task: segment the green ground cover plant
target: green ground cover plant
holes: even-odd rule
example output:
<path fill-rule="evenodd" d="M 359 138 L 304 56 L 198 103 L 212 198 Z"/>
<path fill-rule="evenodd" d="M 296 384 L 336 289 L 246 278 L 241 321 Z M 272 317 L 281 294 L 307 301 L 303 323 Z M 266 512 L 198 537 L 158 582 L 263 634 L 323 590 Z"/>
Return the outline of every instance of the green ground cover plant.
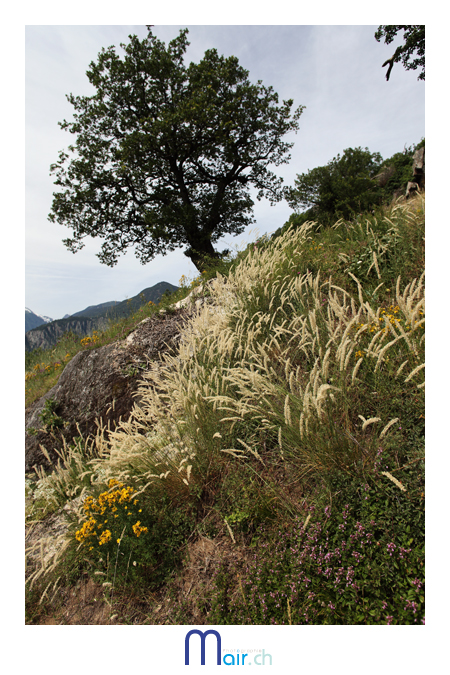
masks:
<path fill-rule="evenodd" d="M 312 505 L 305 520 L 296 519 L 285 528 L 259 529 L 254 542 L 254 552 L 247 566 L 239 572 L 223 564 L 216 573 L 214 593 L 210 599 L 212 609 L 210 619 L 213 624 L 371 624 L 404 625 L 424 623 L 424 517 L 423 480 L 407 472 L 408 489 L 391 482 L 380 472 L 368 477 L 365 482 L 338 475 L 333 476 L 333 489 L 340 488 L 332 505 L 320 510 Z M 381 468 L 385 459 L 381 453 L 377 465 Z"/>
<path fill-rule="evenodd" d="M 53 474 L 40 474 L 35 488 L 53 489 L 58 507 L 78 500 L 60 552 L 34 570 L 27 581 L 30 595 L 49 586 L 55 598 L 61 585 L 83 573 L 104 577 L 109 600 L 130 588 L 154 593 L 146 606 L 146 622 L 211 623 L 424 624 L 424 325 L 424 248 L 425 198 L 420 195 L 318 230 L 314 222 L 289 227 L 276 237 L 261 237 L 216 269 L 208 268 L 193 284 L 203 284 L 208 298 L 183 330 L 179 349 L 143 374 L 139 404 L 114 432 L 77 443 L 65 452 Z M 218 552 L 205 577 L 190 580 L 189 597 L 175 589 L 190 568 L 189 547 L 197 540 L 209 540 Z M 89 509 L 104 499 L 109 505 L 101 528 L 91 529 Z M 130 490 L 118 513 L 107 501 L 122 490 Z M 170 594 L 179 598 L 177 612 L 161 610 Z M 225 554 L 229 545 L 241 562 L 231 565 Z M 193 283 L 184 279 L 179 292 L 188 293 Z"/>

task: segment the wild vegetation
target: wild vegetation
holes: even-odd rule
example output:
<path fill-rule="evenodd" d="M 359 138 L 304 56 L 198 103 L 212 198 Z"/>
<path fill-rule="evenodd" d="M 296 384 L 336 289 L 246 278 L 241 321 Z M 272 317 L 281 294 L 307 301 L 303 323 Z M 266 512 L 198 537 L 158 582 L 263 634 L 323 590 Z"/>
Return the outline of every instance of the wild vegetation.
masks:
<path fill-rule="evenodd" d="M 378 152 L 371 153 L 368 148 L 348 148 L 328 162 L 326 166 L 317 167 L 303 174 L 298 174 L 293 188 L 288 189 L 288 202 L 295 211 L 290 217 L 289 222 L 297 226 L 309 220 L 316 222 L 318 227 L 331 226 L 340 218 L 351 219 L 361 212 L 373 209 L 391 200 L 393 194 L 404 195 L 406 183 L 411 179 L 411 168 L 415 151 L 425 146 L 424 137 L 420 142 L 384 160 Z M 306 210 L 298 213 L 299 206 Z"/>
<path fill-rule="evenodd" d="M 188 292 L 187 284 L 181 279 L 182 286 L 175 294 L 165 293 L 158 304 L 151 301 L 145 303 L 135 312 L 118 320 L 111 320 L 107 329 L 103 331 L 95 330 L 91 334 L 82 338 L 70 331 L 66 332 L 52 349 L 37 349 L 25 352 L 25 367 L 26 373 L 25 402 L 27 407 L 56 384 L 65 366 L 80 350 L 100 347 L 126 337 L 138 322 L 164 309 L 174 302 L 185 297 Z"/>
<path fill-rule="evenodd" d="M 312 221 L 289 225 L 272 237 L 261 237 L 241 252 L 207 271 L 191 284 L 184 280 L 180 292 L 162 302 L 167 309 L 194 285 L 202 286 L 206 300 L 184 330 L 178 353 L 168 354 L 145 374 L 141 387 L 142 401 L 107 441 L 101 430 L 95 439 L 77 439 L 66 447 L 54 472 L 27 478 L 27 523 L 67 513 L 67 528 L 49 554 L 44 534 L 28 554 L 27 623 L 43 623 L 50 616 L 59 622 L 81 622 L 82 589 L 88 587 L 105 608 L 102 623 L 245 624 L 424 624 L 424 249 L 425 197 L 421 195 L 321 227 Z M 50 387 L 77 349 L 92 349 L 127 334 L 138 319 L 162 308 L 150 306 L 83 345 L 68 335 L 53 352 L 32 356 L 27 377 L 28 401 Z M 62 608 L 74 594 L 78 598 L 77 619 L 70 619 Z M 47 423 L 53 419 L 50 405 Z"/>

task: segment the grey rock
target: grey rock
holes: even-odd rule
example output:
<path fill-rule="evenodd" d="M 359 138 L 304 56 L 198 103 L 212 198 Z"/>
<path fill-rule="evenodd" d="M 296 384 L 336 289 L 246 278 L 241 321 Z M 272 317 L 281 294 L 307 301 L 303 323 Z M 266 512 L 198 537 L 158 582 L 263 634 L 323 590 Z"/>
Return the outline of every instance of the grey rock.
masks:
<path fill-rule="evenodd" d="M 80 435 L 84 438 L 95 436 L 99 423 L 114 430 L 121 419 L 126 421 L 138 399 L 137 391 L 144 372 L 152 361 L 158 360 L 165 351 L 177 349 L 181 329 L 191 314 L 188 309 L 181 309 L 174 312 L 149 318 L 140 323 L 127 338 L 102 347 L 81 351 L 67 364 L 56 385 L 25 411 L 25 470 L 30 473 L 35 465 L 48 470 L 58 459 L 58 452 L 63 446 L 64 440 L 69 444 Z M 44 428 L 40 417 L 49 398 L 55 399 L 55 414 L 63 420 L 63 426 L 49 430 Z M 44 447 L 50 457 L 50 464 L 40 447 Z"/>

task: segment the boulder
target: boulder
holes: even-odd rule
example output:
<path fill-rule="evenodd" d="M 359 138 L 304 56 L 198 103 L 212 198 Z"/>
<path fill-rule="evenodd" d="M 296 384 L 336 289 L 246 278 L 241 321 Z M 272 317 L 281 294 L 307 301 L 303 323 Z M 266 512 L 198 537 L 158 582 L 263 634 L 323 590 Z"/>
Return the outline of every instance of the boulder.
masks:
<path fill-rule="evenodd" d="M 417 194 L 420 189 L 418 183 L 417 183 L 413 181 L 409 181 L 407 184 L 406 191 L 406 198 L 409 198 L 414 195 Z"/>
<path fill-rule="evenodd" d="M 143 375 L 150 362 L 160 359 L 164 351 L 176 349 L 180 336 L 181 329 L 192 313 L 186 307 L 170 312 L 156 315 L 141 322 L 127 338 L 102 347 L 81 351 L 67 364 L 56 385 L 26 410 L 25 459 L 25 472 L 31 472 L 34 466 L 41 466 L 47 470 L 58 460 L 57 451 L 63 447 L 64 441 L 69 444 L 81 434 L 85 438 L 96 434 L 99 422 L 113 430 L 121 420 L 127 420 L 135 403 L 138 402 L 137 391 Z M 45 429 L 41 416 L 46 409 L 46 403 L 49 399 L 53 401 L 52 408 L 59 424 L 51 429 L 48 423 Z M 50 458 L 50 464 L 40 447 L 44 447 Z"/>
<path fill-rule="evenodd" d="M 374 177 L 380 187 L 384 187 L 396 172 L 396 168 L 393 164 L 382 169 L 382 171 Z"/>
<path fill-rule="evenodd" d="M 413 164 L 412 169 L 413 175 L 412 180 L 408 182 L 406 189 L 406 198 L 413 196 L 425 188 L 425 146 L 416 150 L 413 156 Z"/>
<path fill-rule="evenodd" d="M 413 157 L 413 180 L 418 186 L 422 190 L 425 186 L 425 147 L 420 147 L 422 148 L 416 150 Z"/>

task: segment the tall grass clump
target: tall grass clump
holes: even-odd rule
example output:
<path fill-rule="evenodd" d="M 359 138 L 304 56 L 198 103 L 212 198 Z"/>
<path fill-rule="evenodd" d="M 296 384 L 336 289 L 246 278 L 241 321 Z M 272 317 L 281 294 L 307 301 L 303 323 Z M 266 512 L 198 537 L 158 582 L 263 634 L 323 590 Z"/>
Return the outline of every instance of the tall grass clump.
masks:
<path fill-rule="evenodd" d="M 242 459 L 254 457 L 263 465 L 266 458 L 291 461 L 303 472 L 316 471 L 322 476 L 333 467 L 353 472 L 372 465 L 380 444 L 388 445 L 404 409 L 404 400 L 423 402 L 424 370 L 424 276 L 405 281 L 399 276 L 392 294 L 387 292 L 377 303 L 366 294 L 360 280 L 349 270 L 346 288 L 333 284 L 333 278 L 323 279 L 321 273 L 303 272 L 313 225 L 307 223 L 294 232 L 290 230 L 262 250 L 253 249 L 228 278 L 218 276 L 211 286 L 212 305 L 205 305 L 186 331 L 178 354 L 166 358 L 158 373 L 148 373 L 148 382 L 142 390 L 143 402 L 132 423 L 140 435 L 140 426 L 155 418 L 164 427 L 175 457 L 186 463 L 185 454 L 202 462 L 213 454 L 217 458 L 226 453 Z M 383 285 L 380 259 L 378 287 Z"/>

